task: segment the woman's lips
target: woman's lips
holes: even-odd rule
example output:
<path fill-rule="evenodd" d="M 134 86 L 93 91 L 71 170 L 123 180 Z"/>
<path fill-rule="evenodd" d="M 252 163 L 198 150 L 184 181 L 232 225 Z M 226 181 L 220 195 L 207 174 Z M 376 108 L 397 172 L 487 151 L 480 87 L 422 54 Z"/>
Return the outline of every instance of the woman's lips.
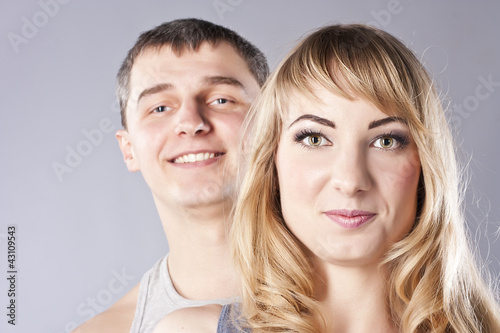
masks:
<path fill-rule="evenodd" d="M 339 225 L 344 228 L 351 229 L 355 229 L 360 227 L 372 219 L 376 215 L 375 213 L 359 210 L 332 210 L 324 212 L 324 213 L 328 218 Z"/>

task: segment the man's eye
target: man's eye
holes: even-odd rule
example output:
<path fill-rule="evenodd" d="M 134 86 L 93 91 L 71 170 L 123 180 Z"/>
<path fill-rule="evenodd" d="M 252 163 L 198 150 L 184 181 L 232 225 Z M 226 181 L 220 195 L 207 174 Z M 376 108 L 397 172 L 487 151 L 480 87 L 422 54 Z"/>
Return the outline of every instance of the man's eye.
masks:
<path fill-rule="evenodd" d="M 212 102 L 211 101 L 210 105 L 217 105 L 226 104 L 230 102 L 230 100 L 223 98 L 220 98 L 216 99 Z"/>
<path fill-rule="evenodd" d="M 157 112 L 159 113 L 164 112 L 169 110 L 169 108 L 165 106 L 158 106 L 160 107 L 155 107 L 157 108 L 153 109 L 153 112 Z"/>

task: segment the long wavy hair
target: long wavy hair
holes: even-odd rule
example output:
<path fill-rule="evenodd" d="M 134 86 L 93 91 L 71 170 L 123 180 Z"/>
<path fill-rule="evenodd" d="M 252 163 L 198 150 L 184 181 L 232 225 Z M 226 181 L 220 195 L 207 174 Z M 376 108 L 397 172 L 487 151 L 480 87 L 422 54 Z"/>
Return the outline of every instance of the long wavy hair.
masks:
<path fill-rule="evenodd" d="M 318 301 L 314 300 L 315 280 L 308 252 L 286 226 L 281 210 L 275 159 L 282 128 L 282 120 L 296 93 L 314 98 L 314 87 L 318 85 L 347 98 L 363 97 L 374 103 L 379 109 L 405 119 L 417 146 L 421 170 L 416 217 L 412 230 L 404 239 L 394 244 L 381 264 L 388 268 L 390 276 L 387 289 L 392 318 L 402 332 L 500 332 L 500 319 L 497 301 L 484 281 L 468 244 L 461 205 L 460 179 L 451 135 L 440 100 L 430 76 L 412 52 L 392 35 L 378 29 L 362 25 L 335 25 L 322 28 L 303 39 L 280 64 L 265 85 L 262 92 L 250 112 L 246 129 L 250 136 L 246 147 L 248 164 L 240 189 L 231 235 L 234 258 L 242 278 L 242 312 L 254 332 L 319 332 L 327 327 L 326 314 L 322 317 Z"/>

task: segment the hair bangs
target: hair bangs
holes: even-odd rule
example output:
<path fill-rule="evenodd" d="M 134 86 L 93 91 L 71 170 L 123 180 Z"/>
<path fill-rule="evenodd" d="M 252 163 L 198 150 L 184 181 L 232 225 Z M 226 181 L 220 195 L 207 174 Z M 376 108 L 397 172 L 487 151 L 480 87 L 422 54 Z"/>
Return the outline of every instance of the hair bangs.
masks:
<path fill-rule="evenodd" d="M 349 99 L 363 98 L 368 100 L 387 115 L 400 117 L 406 120 L 421 131 L 425 131 L 422 120 L 421 108 L 418 91 L 415 87 L 416 82 L 422 83 L 422 79 L 411 70 L 413 63 L 408 63 L 408 58 L 418 62 L 414 54 L 403 54 L 406 50 L 403 44 L 394 37 L 366 26 L 360 26 L 353 30 L 352 26 L 347 29 L 322 30 L 315 32 L 308 38 L 294 49 L 279 68 L 276 79 L 276 98 L 281 100 L 277 103 L 284 107 L 280 111 L 286 110 L 294 93 L 309 96 L 319 101 L 318 97 L 315 93 L 316 87 L 322 87 L 336 94 Z"/>

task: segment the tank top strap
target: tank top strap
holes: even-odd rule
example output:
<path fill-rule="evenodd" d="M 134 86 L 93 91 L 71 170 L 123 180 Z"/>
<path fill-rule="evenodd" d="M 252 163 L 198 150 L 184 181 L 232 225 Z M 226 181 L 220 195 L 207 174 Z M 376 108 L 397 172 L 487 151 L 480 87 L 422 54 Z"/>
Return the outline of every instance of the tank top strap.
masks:
<path fill-rule="evenodd" d="M 247 327 L 246 322 L 241 316 L 239 303 L 231 303 L 233 304 L 224 305 L 222 308 L 219 319 L 217 329 L 217 333 L 251 333 L 251 329 Z"/>

